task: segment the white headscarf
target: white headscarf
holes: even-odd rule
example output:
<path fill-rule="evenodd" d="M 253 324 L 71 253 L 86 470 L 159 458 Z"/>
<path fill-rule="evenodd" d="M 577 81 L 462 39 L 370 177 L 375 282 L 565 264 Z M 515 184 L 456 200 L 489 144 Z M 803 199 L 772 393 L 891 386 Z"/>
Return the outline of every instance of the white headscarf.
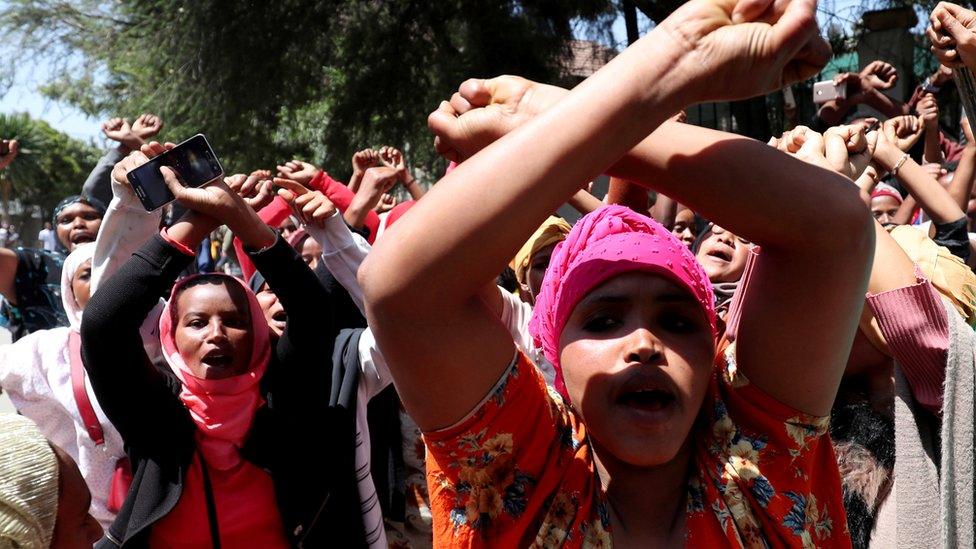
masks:
<path fill-rule="evenodd" d="M 29 549 L 50 547 L 53 535 L 58 507 L 59 467 L 57 458 L 48 441 L 33 422 L 24 417 L 13 414 L 0 414 L 0 507 L 0 547 L 15 547 Z"/>
<path fill-rule="evenodd" d="M 83 310 L 78 304 L 73 292 L 72 283 L 74 277 L 81 265 L 93 258 L 95 250 L 95 243 L 86 243 L 77 246 L 65 260 L 62 268 L 61 279 L 61 294 L 63 306 L 72 330 L 78 331 L 80 328 Z"/>

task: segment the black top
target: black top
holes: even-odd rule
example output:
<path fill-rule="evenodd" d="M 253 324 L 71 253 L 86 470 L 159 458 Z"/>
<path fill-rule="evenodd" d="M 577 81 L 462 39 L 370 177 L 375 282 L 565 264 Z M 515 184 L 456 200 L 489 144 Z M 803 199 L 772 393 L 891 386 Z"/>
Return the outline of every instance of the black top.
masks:
<path fill-rule="evenodd" d="M 17 305 L 8 304 L 8 308 L 1 314 L 0 325 L 5 325 L 12 333 L 14 341 L 30 333 L 69 325 L 63 306 L 61 295 L 61 279 L 62 267 L 66 256 L 60 252 L 29 248 L 16 248 L 17 265 L 14 282 Z"/>
<path fill-rule="evenodd" d="M 330 360 L 338 331 L 330 313 L 332 299 L 297 253 L 280 237 L 270 249 L 249 254 L 283 304 L 289 318 L 285 332 L 274 345 L 271 361 L 261 385 L 267 404 L 258 410 L 242 454 L 246 459 L 271 473 L 286 535 L 294 546 L 363 546 L 364 533 L 355 474 L 355 406 L 330 405 L 332 378 Z M 178 501 L 195 449 L 195 425 L 178 397 L 180 385 L 173 373 L 155 368 L 146 356 L 138 329 L 144 319 L 192 259 L 156 235 L 91 297 L 81 327 L 83 360 L 100 405 L 124 439 L 133 467 L 133 485 L 117 518 L 98 547 L 147 547 L 151 526 L 171 511 Z"/>

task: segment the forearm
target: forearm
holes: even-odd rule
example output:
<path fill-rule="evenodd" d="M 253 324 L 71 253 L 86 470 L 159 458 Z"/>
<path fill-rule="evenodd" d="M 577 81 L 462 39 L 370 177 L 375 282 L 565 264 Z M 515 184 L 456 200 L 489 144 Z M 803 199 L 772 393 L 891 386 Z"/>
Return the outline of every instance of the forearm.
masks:
<path fill-rule="evenodd" d="M 438 183 L 417 206 L 418 214 L 404 217 L 376 247 L 359 273 L 371 308 L 376 304 L 409 308 L 427 299 L 415 294 L 419 285 L 438 288 L 439 308 L 467 302 L 509 262 L 512 253 L 551 211 L 555 210 L 588 181 L 600 173 L 682 105 L 680 92 L 666 75 L 673 60 L 667 46 L 653 43 L 660 55 L 655 56 L 640 48 L 627 50 L 544 113 L 464 162 Z M 517 178 L 498 178 L 498 166 L 506 166 L 506 172 L 520 174 Z M 486 234 L 492 234 L 491 246 L 471 245 L 483 241 Z M 459 268 L 443 269 L 448 262 Z M 525 202 L 526 192 L 534 199 Z M 662 83 L 651 87 L 648 82 Z"/>
<path fill-rule="evenodd" d="M 905 197 L 894 218 L 892 222 L 897 225 L 907 225 L 911 223 L 915 213 L 918 208 L 918 203 L 913 195 L 910 194 Z"/>
<path fill-rule="evenodd" d="M 365 222 L 369 214 L 378 202 L 380 197 L 376 196 L 362 189 L 354 195 L 355 196 L 343 214 L 344 219 L 349 226 L 359 230 L 365 226 Z"/>
<path fill-rule="evenodd" d="M 976 143 L 968 145 L 964 148 L 956 170 L 948 188 L 949 194 L 962 211 L 966 211 L 968 207 L 968 203 L 972 192 L 974 177 L 976 177 Z"/>
<path fill-rule="evenodd" d="M 872 90 L 866 93 L 864 103 L 880 112 L 885 116 L 889 118 L 900 116 L 908 113 L 906 106 L 902 103 L 877 90 Z"/>
<path fill-rule="evenodd" d="M 84 183 L 82 189 L 82 194 L 96 198 L 105 203 L 107 203 L 113 199 L 113 192 L 111 174 L 114 165 L 126 157 L 127 151 L 121 146 L 109 149 L 100 159 Z"/>
<path fill-rule="evenodd" d="M 617 178 L 611 178 L 609 184 L 607 199 L 607 204 L 616 204 L 625 206 L 643 215 L 647 215 L 648 194 L 647 189 L 636 184 Z"/>
<path fill-rule="evenodd" d="M 361 182 L 363 177 L 363 173 L 359 171 L 354 171 L 351 177 L 347 186 L 349 190 L 355 193 L 359 190 Z"/>
<path fill-rule="evenodd" d="M 659 193 L 657 201 L 652 209 L 652 217 L 660 223 L 670 230 L 674 228 L 675 221 L 677 213 L 677 202 L 665 195 Z"/>
<path fill-rule="evenodd" d="M 407 180 L 402 183 L 413 200 L 418 200 L 424 196 L 425 192 L 416 179 L 410 173 Z"/>
<path fill-rule="evenodd" d="M 841 124 L 848 113 L 855 106 L 845 101 L 834 100 L 826 103 L 818 110 L 817 115 L 827 126 L 833 126 Z"/>
<path fill-rule="evenodd" d="M 114 195 L 103 219 L 96 241 L 96 246 L 92 263 L 91 280 L 91 293 L 95 292 L 102 281 L 110 277 L 141 245 L 159 231 L 161 209 L 154 212 L 146 212 L 138 198 L 128 185 L 120 185 L 113 181 L 111 184 Z"/>
<path fill-rule="evenodd" d="M 186 425 L 171 421 L 175 417 L 185 417 L 185 412 L 164 379 L 151 363 L 144 350 L 139 330 L 146 316 L 171 287 L 179 274 L 193 260 L 156 234 L 109 278 L 98 292 L 93 294 L 86 308 L 81 327 L 82 351 L 85 367 L 101 406 L 129 444 L 143 446 L 166 445 L 170 439 L 168 435 Z"/>
<path fill-rule="evenodd" d="M 957 220 L 965 215 L 948 193 L 937 181 L 923 170 L 914 160 L 907 156 L 894 146 L 880 146 L 874 157 L 884 169 L 891 171 L 900 163 L 902 164 L 896 175 L 918 202 L 927 214 L 937 223 L 946 223 Z"/>
<path fill-rule="evenodd" d="M 937 125 L 926 127 L 924 139 L 924 143 L 923 162 L 928 163 L 933 163 L 942 164 L 944 160 L 942 149 L 941 147 L 940 132 Z"/>
<path fill-rule="evenodd" d="M 871 203 L 871 194 L 879 181 L 880 177 L 873 165 L 868 167 L 855 182 L 855 184 L 859 190 L 859 195 L 862 201 L 869 207 Z"/>
<path fill-rule="evenodd" d="M 572 207 L 577 210 L 580 214 L 585 215 L 600 208 L 604 205 L 601 201 L 584 189 L 580 189 L 566 202 Z"/>
<path fill-rule="evenodd" d="M 831 212 L 836 221 L 850 223 L 842 228 L 855 232 L 866 228 L 862 216 L 864 208 L 849 180 L 838 174 L 803 162 L 755 140 L 688 125 L 668 122 L 664 124 L 607 171 L 612 175 L 650 186 L 716 223 L 730 229 L 769 250 L 815 251 L 836 249 L 836 228 L 811 231 L 810 227 L 823 227 L 823 212 Z M 798 196 L 810 198 L 797 201 Z"/>

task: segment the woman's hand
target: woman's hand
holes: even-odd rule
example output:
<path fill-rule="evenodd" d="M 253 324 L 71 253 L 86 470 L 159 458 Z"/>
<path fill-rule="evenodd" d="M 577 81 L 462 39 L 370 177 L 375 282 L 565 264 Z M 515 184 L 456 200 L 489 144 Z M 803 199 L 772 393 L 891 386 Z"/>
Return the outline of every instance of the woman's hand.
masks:
<path fill-rule="evenodd" d="M 932 12 L 930 18 L 931 25 L 926 31 L 932 45 L 931 50 L 943 65 L 953 68 L 958 68 L 966 66 L 972 69 L 976 68 L 976 12 L 948 2 L 941 2 Z"/>
<path fill-rule="evenodd" d="M 296 159 L 285 163 L 286 164 L 277 166 L 278 176 L 296 181 L 303 185 L 308 185 L 309 183 L 320 170 L 313 164 Z"/>
<path fill-rule="evenodd" d="M 304 187 L 296 181 L 282 178 L 275 178 L 274 183 L 279 186 L 278 195 L 288 203 L 296 217 L 300 220 L 303 225 L 312 225 L 324 230 L 326 220 L 334 215 L 337 211 L 335 206 L 321 191 L 313 191 Z"/>
<path fill-rule="evenodd" d="M 678 79 L 688 95 L 687 104 L 709 101 L 745 99 L 772 92 L 792 83 L 806 79 L 817 73 L 831 57 L 830 47 L 820 36 L 815 16 L 816 0 L 775 1 L 771 0 L 694 0 L 683 5 L 660 24 L 659 28 L 671 38 L 679 53 L 672 77 Z"/>
<path fill-rule="evenodd" d="M 918 142 L 925 130 L 925 126 L 919 117 L 911 115 L 905 115 L 886 120 L 882 125 L 882 132 L 888 141 L 896 146 L 904 152 L 908 151 Z"/>

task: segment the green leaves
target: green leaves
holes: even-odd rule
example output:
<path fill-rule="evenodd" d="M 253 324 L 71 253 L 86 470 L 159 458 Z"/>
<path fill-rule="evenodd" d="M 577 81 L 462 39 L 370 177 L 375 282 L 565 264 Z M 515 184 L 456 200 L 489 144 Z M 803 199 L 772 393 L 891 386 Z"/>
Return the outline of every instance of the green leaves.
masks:
<path fill-rule="evenodd" d="M 62 3 L 45 0 L 12 0 L 0 6 L 0 27 L 12 41 L 6 53 L 6 75 L 28 63 L 50 67 L 52 72 L 41 89 L 47 96 L 69 103 L 92 115 L 133 117 L 151 111 L 166 120 L 165 140 L 179 141 L 199 132 L 205 132 L 231 172 L 265 168 L 297 155 L 318 163 L 338 177 L 348 177 L 351 153 L 363 147 L 390 144 L 403 148 L 420 173 L 440 174 L 444 164 L 435 156 L 426 126 L 426 116 L 466 78 L 512 73 L 558 83 L 562 61 L 575 27 L 583 25 L 611 26 L 614 0 L 429 1 L 291 0 L 264 2 L 233 0 L 74 0 Z"/>
<path fill-rule="evenodd" d="M 0 177 L 11 184 L 11 197 L 24 203 L 39 206 L 44 216 L 48 215 L 55 205 L 65 196 L 78 193 L 88 174 L 97 161 L 98 151 L 92 146 L 59 132 L 43 121 L 33 119 L 26 113 L 0 114 L 0 135 L 7 139 L 18 139 L 20 151 L 13 163 L 0 173 Z"/>

